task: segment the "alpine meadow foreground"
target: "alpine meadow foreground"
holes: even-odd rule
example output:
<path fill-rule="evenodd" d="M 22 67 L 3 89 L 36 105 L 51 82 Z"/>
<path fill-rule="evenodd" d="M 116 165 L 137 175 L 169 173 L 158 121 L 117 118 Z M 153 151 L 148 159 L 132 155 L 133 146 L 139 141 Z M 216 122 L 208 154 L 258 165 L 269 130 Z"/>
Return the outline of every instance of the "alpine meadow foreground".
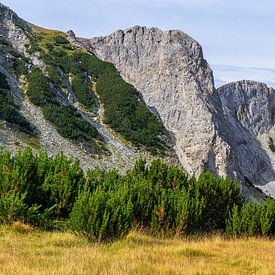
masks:
<path fill-rule="evenodd" d="M 166 239 L 154 238 L 142 233 L 133 231 L 123 240 L 112 243 L 102 244 L 90 243 L 70 233 L 44 232 L 16 225 L 13 229 L 5 226 L 0 227 L 0 274 L 7 274 L 133 274 L 240 274 L 274 274 L 275 266 L 275 241 L 261 238 L 226 240 L 219 236 L 205 237 L 198 240 L 192 239 Z"/>

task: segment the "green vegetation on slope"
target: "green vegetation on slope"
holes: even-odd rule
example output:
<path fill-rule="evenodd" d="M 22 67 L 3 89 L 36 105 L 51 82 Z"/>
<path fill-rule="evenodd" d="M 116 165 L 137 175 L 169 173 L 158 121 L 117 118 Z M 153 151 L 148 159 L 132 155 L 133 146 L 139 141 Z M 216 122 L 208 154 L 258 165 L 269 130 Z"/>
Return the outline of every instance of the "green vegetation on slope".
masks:
<path fill-rule="evenodd" d="M 73 77 L 72 83 L 72 87 L 79 102 L 88 108 L 91 109 L 95 106 L 96 106 L 97 102 L 96 98 L 91 91 L 89 78 L 88 80 L 87 77 L 79 75 L 77 75 Z"/>
<path fill-rule="evenodd" d="M 77 113 L 75 108 L 71 106 L 61 106 L 54 104 L 49 104 L 44 107 L 45 117 L 50 121 L 54 123 L 58 131 L 63 137 L 77 140 L 81 140 L 92 141 L 92 138 L 98 138 L 98 133 L 95 127 L 94 127 L 83 119 L 81 115 Z"/>
<path fill-rule="evenodd" d="M 0 119 L 8 122 L 17 126 L 22 131 L 29 134 L 34 134 L 34 129 L 26 119 L 18 111 L 19 107 L 15 104 L 11 94 L 10 93 L 10 88 L 8 83 L 4 74 L 0 72 Z"/>
<path fill-rule="evenodd" d="M 150 166 L 141 160 L 136 163 L 135 167 L 124 175 L 115 170 L 109 171 L 98 169 L 90 170 L 85 176 L 78 162 L 74 162 L 61 155 L 51 158 L 45 152 L 34 156 L 29 149 L 12 157 L 8 152 L 0 151 L 0 222 L 12 224 L 15 220 L 45 228 L 69 228 L 76 233 L 94 241 L 112 240 L 125 236 L 132 228 L 139 227 L 143 228 L 150 232 L 166 234 L 174 234 L 178 236 L 187 234 L 211 232 L 220 230 L 234 236 L 245 235 L 262 235 L 266 236 L 275 234 L 275 204 L 274 200 L 268 200 L 263 204 L 250 203 L 244 206 L 239 190 L 239 184 L 228 179 L 217 179 L 209 172 L 203 172 L 198 179 L 188 178 L 182 170 L 177 167 L 169 166 L 158 160 L 153 161 Z"/>
<path fill-rule="evenodd" d="M 24 57 L 15 50 L 10 43 L 4 37 L 0 36 L 0 50 L 11 55 L 12 67 L 15 74 L 19 77 L 23 75 L 27 78 L 28 84 L 27 95 L 33 103 L 41 108 L 46 119 L 52 123 L 57 130 L 63 137 L 79 142 L 85 142 L 84 147 L 89 150 L 96 151 L 98 154 L 105 150 L 95 127 L 82 118 L 81 116 L 74 107 L 70 106 L 61 105 L 58 101 L 53 85 L 61 86 L 63 89 L 65 85 L 62 82 L 60 73 L 56 67 L 57 66 L 48 66 L 48 71 L 49 77 L 45 76 L 39 68 L 28 68 L 29 64 L 29 59 Z M 19 125 L 21 130 L 28 132 L 32 131 L 28 121 L 17 112 L 18 106 L 16 106 L 8 93 L 8 87 L 0 90 L 0 112 L 1 110 L 0 118 L 12 123 Z M 30 45 L 28 45 L 28 52 L 31 53 L 38 51 L 43 55 L 43 48 L 38 44 L 39 40 L 37 37 L 32 34 L 28 33 L 28 37 L 30 41 Z M 56 38 L 53 43 L 62 43 L 67 45 L 69 42 L 64 38 Z M 56 37 L 55 33 L 52 37 Z M 2 85 L 5 82 L 1 81 Z"/>
<path fill-rule="evenodd" d="M 273 138 L 269 137 L 269 147 L 272 152 L 275 152 L 275 146 Z"/>
<path fill-rule="evenodd" d="M 71 106 L 60 105 L 56 98 L 56 96 L 52 90 L 49 85 L 49 80 L 42 73 L 39 69 L 35 68 L 28 75 L 28 89 L 27 94 L 32 102 L 42 108 L 45 118 L 54 124 L 57 130 L 63 137 L 79 141 L 84 141 L 92 142 L 93 138 L 98 138 L 98 133 L 96 128 L 82 118 L 75 108 Z"/>
<path fill-rule="evenodd" d="M 100 100 L 104 107 L 104 122 L 121 135 L 127 140 L 131 141 L 137 147 L 143 146 L 149 151 L 155 154 L 164 152 L 167 147 L 161 136 L 165 134 L 165 129 L 161 123 L 146 107 L 139 97 L 138 93 L 133 86 L 127 83 L 121 78 L 112 64 L 98 59 L 95 55 L 76 49 L 72 49 L 68 41 L 59 33 L 41 33 L 39 36 L 41 46 L 43 50 L 42 56 L 49 69 L 49 75 L 53 83 L 64 86 L 59 70 L 62 70 L 67 77 L 72 79 L 72 87 L 79 102 L 89 109 L 94 109 L 97 104 L 97 98 L 91 88 L 92 81 L 96 83 L 96 91 L 100 98 Z"/>
<path fill-rule="evenodd" d="M 29 59 L 22 56 L 3 38 L 0 41 L 1 47 L 5 47 L 5 51 L 10 52 L 13 59 L 13 67 L 17 76 L 25 75 L 27 77 L 29 86 L 27 93 L 32 102 L 42 108 L 45 116 L 56 128 L 60 134 L 67 138 L 76 140 L 81 136 L 87 141 L 94 143 L 99 143 L 93 139 L 99 139 L 96 129 L 91 125 L 87 126 L 88 122 L 84 121 L 77 113 L 75 109 L 70 107 L 61 106 L 56 97 L 54 90 L 55 88 L 61 91 L 68 88 L 70 82 L 76 98 L 86 109 L 96 111 L 99 103 L 92 86 L 96 87 L 96 91 L 104 108 L 104 122 L 123 137 L 137 147 L 144 147 L 153 154 L 164 153 L 167 149 L 167 145 L 164 140 L 166 132 L 162 124 L 146 107 L 140 98 L 140 96 L 133 86 L 125 82 L 118 74 L 113 64 L 100 60 L 96 56 L 81 49 L 73 48 L 62 32 L 46 30 L 41 28 L 35 27 L 36 33 L 28 34 L 30 45 L 27 45 L 29 53 L 39 52 L 43 60 L 47 66 L 48 77 L 44 76 L 38 68 L 28 69 L 29 63 Z M 62 121 L 65 109 L 68 109 L 68 118 Z M 77 124 L 80 120 L 85 126 L 81 125 L 77 128 Z M 53 110 L 56 116 L 49 113 L 49 110 Z M 86 136 L 91 134 L 90 138 Z"/>

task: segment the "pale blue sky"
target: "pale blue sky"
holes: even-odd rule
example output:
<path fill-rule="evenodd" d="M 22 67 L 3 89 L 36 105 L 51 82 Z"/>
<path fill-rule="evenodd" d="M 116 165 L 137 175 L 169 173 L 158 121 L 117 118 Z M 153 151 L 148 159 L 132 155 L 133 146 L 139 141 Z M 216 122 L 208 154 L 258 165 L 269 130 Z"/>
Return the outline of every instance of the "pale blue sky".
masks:
<path fill-rule="evenodd" d="M 203 46 L 205 57 L 211 64 L 224 64 L 243 67 L 254 67 L 275 68 L 275 0 L 162 0 L 107 0 L 103 1 L 95 0 L 0 0 L 3 4 L 7 5 L 17 12 L 19 16 L 35 24 L 50 28 L 64 30 L 73 29 L 78 36 L 89 37 L 108 34 L 118 29 L 122 29 L 137 25 L 154 26 L 164 30 L 171 29 L 180 29 L 193 37 Z"/>

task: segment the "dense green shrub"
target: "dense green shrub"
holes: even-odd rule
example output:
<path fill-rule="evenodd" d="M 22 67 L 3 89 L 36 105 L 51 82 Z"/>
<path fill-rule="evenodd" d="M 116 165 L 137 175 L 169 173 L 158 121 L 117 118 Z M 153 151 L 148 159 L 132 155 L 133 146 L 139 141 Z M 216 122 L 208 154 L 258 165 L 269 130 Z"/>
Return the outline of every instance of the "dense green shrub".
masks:
<path fill-rule="evenodd" d="M 72 81 L 72 87 L 75 94 L 79 102 L 85 106 L 89 108 L 92 108 L 96 106 L 96 97 L 92 91 L 91 90 L 90 86 L 90 82 L 86 77 L 79 75 L 78 75 L 74 77 Z"/>
<path fill-rule="evenodd" d="M 232 208 L 230 216 L 226 222 L 226 230 L 230 235 L 237 236 L 253 236 L 257 235 L 266 236 L 271 235 L 275 233 L 275 200 L 268 199 L 265 203 L 260 204 L 256 203 L 252 203 L 250 200 L 247 204 L 240 206 L 242 207 L 235 206 Z"/>
<path fill-rule="evenodd" d="M 168 165 L 159 160 L 155 160 L 149 165 L 143 160 L 138 161 L 135 166 L 124 175 L 115 170 L 94 169 L 87 172 L 85 177 L 78 161 L 72 161 L 61 154 L 55 157 L 49 157 L 45 152 L 35 155 L 28 149 L 13 156 L 8 152 L 0 150 L 0 223 L 11 223 L 18 220 L 45 228 L 57 229 L 67 226 L 75 232 L 95 241 L 111 240 L 122 237 L 132 228 L 138 226 L 154 233 L 173 233 L 177 235 L 211 232 L 220 230 L 233 236 L 254 235 L 270 236 L 275 234 L 275 201 L 270 199 L 262 204 L 251 203 L 244 204 L 241 197 L 237 183 L 227 179 L 217 179 L 209 172 L 203 172 L 198 179 L 188 177 L 180 168 Z"/>
<path fill-rule="evenodd" d="M 134 223 L 142 227 L 157 231 L 173 231 L 179 233 L 198 232 L 202 232 L 221 229 L 225 229 L 225 221 L 229 214 L 229 210 L 235 205 L 241 205 L 242 201 L 238 183 L 232 181 L 228 179 L 218 179 L 209 172 L 203 172 L 197 181 L 195 178 L 188 179 L 186 175 L 180 168 L 168 165 L 159 160 L 153 161 L 149 167 L 144 160 L 136 163 L 135 167 L 124 176 L 122 176 L 116 171 L 93 170 L 88 172 L 87 177 L 87 183 L 91 192 L 95 191 L 99 187 L 106 192 L 113 192 L 122 186 L 126 186 L 130 190 L 132 203 L 134 206 Z"/>
<path fill-rule="evenodd" d="M 9 190 L 0 196 L 0 223 L 4 224 L 5 223 L 10 223 L 17 220 L 22 220 L 26 211 L 27 206 L 24 203 L 25 194 L 23 194 L 15 190 Z"/>
<path fill-rule="evenodd" d="M 95 241 L 99 241 L 110 240 L 123 237 L 131 228 L 133 219 L 133 205 L 131 201 L 131 195 L 126 187 L 121 187 L 116 190 L 107 192 L 99 187 L 92 194 L 87 187 L 79 193 L 78 197 L 70 216 L 70 224 L 73 231 L 83 235 L 89 239 Z"/>
<path fill-rule="evenodd" d="M 49 78 L 53 84 L 57 85 L 58 86 L 62 86 L 63 84 L 61 78 L 61 76 L 58 70 L 58 68 L 52 65 L 48 65 L 50 66 L 47 66 L 47 70 L 48 72 Z"/>
<path fill-rule="evenodd" d="M 55 94 L 50 87 L 46 76 L 42 73 L 40 69 L 36 68 L 34 68 L 28 75 L 28 89 L 27 94 L 32 102 L 36 105 L 41 106 L 43 106 L 49 103 L 53 103 L 56 102 L 56 98 Z"/>
<path fill-rule="evenodd" d="M 60 35 L 57 35 L 53 37 L 53 43 L 56 45 L 68 45 L 70 44 L 68 40 L 67 39 Z"/>
<path fill-rule="evenodd" d="M 90 141 L 98 136 L 98 133 L 95 127 L 83 119 L 81 115 L 77 113 L 77 111 L 74 107 L 54 104 L 49 104 L 43 107 L 43 111 L 44 109 L 45 118 L 54 124 L 57 130 L 63 137 L 68 138 L 79 141 L 83 140 Z"/>
<path fill-rule="evenodd" d="M 34 69 L 28 74 L 28 79 L 29 85 L 27 94 L 32 102 L 42 108 L 45 118 L 51 122 L 55 126 L 57 130 L 63 137 L 75 140 L 82 141 L 84 140 L 89 142 L 90 141 L 98 136 L 98 133 L 95 127 L 82 118 L 75 108 L 71 106 L 60 105 L 57 100 L 55 95 L 49 85 L 49 82 L 46 76 L 38 69 Z"/>
<path fill-rule="evenodd" d="M 28 54 L 32 54 L 36 52 L 40 52 L 41 50 L 41 49 L 38 44 L 38 39 L 35 37 L 31 35 L 28 36 L 28 37 L 30 41 L 30 44 L 28 44 L 27 51 Z"/>
<path fill-rule="evenodd" d="M 17 219 L 41 226 L 47 226 L 51 220 L 67 218 L 71 211 L 79 190 L 83 188 L 85 181 L 83 172 L 79 165 L 79 162 L 73 162 L 69 160 L 62 154 L 50 159 L 46 153 L 44 153 L 34 156 L 29 148 L 13 157 L 7 151 L 0 151 L 0 220 L 3 222 L 10 222 Z"/>
<path fill-rule="evenodd" d="M 199 195 L 204 201 L 204 206 L 202 210 L 200 223 L 198 224 L 199 228 L 206 230 L 221 229 L 225 227 L 225 221 L 229 214 L 229 210 L 235 205 L 239 206 L 243 204 L 241 194 L 240 195 L 239 183 L 233 181 L 229 179 L 220 179 L 216 177 L 210 172 L 203 172 L 195 183 L 189 187 L 191 189 L 190 193 L 195 195 Z"/>
<path fill-rule="evenodd" d="M 144 162 L 139 161 L 129 175 L 128 182 L 132 182 L 131 186 L 133 195 L 132 196 L 135 207 L 135 221 L 145 227 L 152 227 L 159 230 L 160 228 L 174 230 L 178 232 L 210 231 L 225 228 L 225 221 L 229 214 L 229 210 L 235 205 L 241 205 L 242 201 L 238 183 L 232 181 L 228 179 L 219 179 L 215 177 L 209 172 L 203 172 L 197 181 L 195 178 L 188 179 L 181 169 L 173 166 L 169 166 L 165 164 L 160 160 L 152 161 L 151 167 L 146 167 Z M 185 222 L 184 224 L 180 217 L 184 217 Z"/>

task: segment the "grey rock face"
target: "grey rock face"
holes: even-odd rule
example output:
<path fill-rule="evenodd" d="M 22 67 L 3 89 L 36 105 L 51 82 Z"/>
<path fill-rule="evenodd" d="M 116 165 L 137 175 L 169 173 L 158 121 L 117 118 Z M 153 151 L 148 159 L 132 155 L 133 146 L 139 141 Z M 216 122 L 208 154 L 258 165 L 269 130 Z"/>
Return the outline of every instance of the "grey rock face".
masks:
<path fill-rule="evenodd" d="M 265 84 L 252 81 L 244 81 L 246 80 L 227 84 L 218 89 L 224 112 L 228 121 L 232 125 L 241 125 L 242 130 L 247 133 L 247 139 L 242 141 L 246 144 L 241 144 L 237 143 L 238 163 L 243 175 L 270 196 L 275 196 L 275 177 L 274 173 L 275 161 L 275 153 L 269 148 L 270 138 L 275 140 L 274 124 L 275 120 L 275 90 L 266 86 Z M 236 132 L 236 136 L 241 133 Z M 246 148 L 250 148 L 249 152 Z"/>
<path fill-rule="evenodd" d="M 239 84 L 215 90 L 213 83 L 212 71 L 203 57 L 201 46 L 189 36 L 177 30 L 163 32 L 158 29 L 141 27 L 137 26 L 124 31 L 120 30 L 106 37 L 97 37 L 89 40 L 77 38 L 77 40 L 90 50 L 94 51 L 99 57 L 114 64 L 125 79 L 136 87 L 143 97 L 145 102 L 151 110 L 155 110 L 174 137 L 175 143 L 175 149 L 182 165 L 189 174 L 198 174 L 204 169 L 210 169 L 216 174 L 222 176 L 229 176 L 244 182 L 251 182 L 264 185 L 275 179 L 274 171 L 270 158 L 255 136 L 268 130 L 272 125 L 272 111 L 273 102 L 265 92 L 267 87 L 261 84 L 254 86 L 249 82 L 245 82 L 243 89 L 235 91 Z"/>
<path fill-rule="evenodd" d="M 123 31 L 118 31 L 106 37 L 95 38 L 87 42 L 90 49 L 94 49 L 99 57 L 110 62 L 114 63 L 124 78 L 136 87 L 141 93 L 148 107 L 157 112 L 167 128 L 175 137 L 175 144 L 177 152 L 185 169 L 190 173 L 197 172 L 199 173 L 203 165 L 203 161 L 207 159 L 208 151 L 205 145 L 212 142 L 215 132 L 212 121 L 212 116 L 208 109 L 207 102 L 209 97 L 214 92 L 212 72 L 203 58 L 201 46 L 188 36 L 178 31 L 173 31 L 163 32 L 155 28 L 149 29 L 142 27 L 136 27 Z M 192 158 L 201 160 L 201 164 L 194 163 Z M 197 136 L 197 132 L 204 133 Z M 200 116 L 201 120 L 195 119 Z M 181 130 L 186 128 L 186 132 Z"/>
<path fill-rule="evenodd" d="M 274 124 L 275 114 L 275 90 L 271 88 L 268 88 L 265 84 L 252 81 L 247 81 L 243 81 L 235 82 L 225 85 L 218 89 L 225 112 L 230 112 L 244 127 L 248 129 L 257 136 L 264 133 L 268 132 Z"/>

